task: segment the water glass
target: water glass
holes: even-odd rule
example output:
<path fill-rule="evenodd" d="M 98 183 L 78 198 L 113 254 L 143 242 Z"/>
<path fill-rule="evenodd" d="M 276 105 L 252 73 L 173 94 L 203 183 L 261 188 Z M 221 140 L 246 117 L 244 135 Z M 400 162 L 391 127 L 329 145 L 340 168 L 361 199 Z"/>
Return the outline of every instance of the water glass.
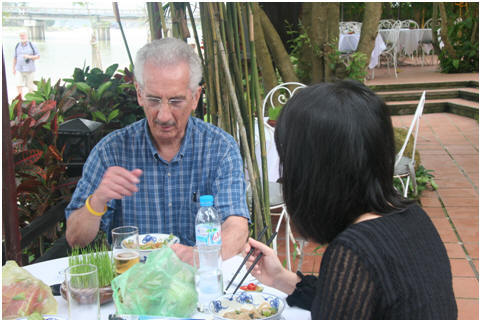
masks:
<path fill-rule="evenodd" d="M 112 230 L 112 248 L 113 254 L 116 273 L 119 275 L 126 271 L 140 260 L 139 247 L 138 228 L 134 226 L 122 226 L 116 228 Z"/>
<path fill-rule="evenodd" d="M 199 312 L 209 313 L 208 312 L 209 303 L 223 295 L 223 278 L 221 266 L 222 265 L 221 248 L 218 246 L 203 246 L 201 247 L 195 246 L 193 250 L 193 265 L 196 270 L 195 277 L 195 285 L 198 296 L 198 303 L 197 308 Z"/>
<path fill-rule="evenodd" d="M 97 268 L 95 265 L 87 264 L 80 264 L 67 268 L 65 271 L 65 278 L 67 289 L 68 317 L 71 321 L 73 319 L 86 320 L 100 320 L 100 310 L 99 285 Z"/>

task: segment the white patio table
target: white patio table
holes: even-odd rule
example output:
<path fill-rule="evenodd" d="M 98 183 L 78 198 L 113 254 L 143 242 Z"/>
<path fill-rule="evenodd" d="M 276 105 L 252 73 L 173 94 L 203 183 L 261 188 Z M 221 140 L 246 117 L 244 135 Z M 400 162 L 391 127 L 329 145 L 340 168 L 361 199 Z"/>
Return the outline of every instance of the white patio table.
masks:
<path fill-rule="evenodd" d="M 412 29 L 402 28 L 399 32 L 398 53 L 403 52 L 407 55 L 412 55 L 414 51 L 418 48 L 420 40 L 421 41 L 427 42 L 432 40 L 432 34 L 431 29 Z M 395 30 L 391 29 L 380 29 L 379 32 L 385 42 L 390 37 L 389 35 Z"/>
<path fill-rule="evenodd" d="M 339 41 L 338 48 L 341 52 L 345 52 L 347 53 L 354 52 L 357 48 L 360 38 L 360 33 L 346 34 L 341 33 L 339 37 Z M 386 49 L 385 43 L 382 37 L 378 34 L 376 37 L 375 44 L 374 48 L 371 54 L 371 57 L 369 65 L 369 69 L 373 69 L 377 65 L 379 61 L 379 57 L 382 51 Z"/>
<path fill-rule="evenodd" d="M 68 264 L 68 257 L 56 259 L 22 267 L 41 280 L 48 285 L 52 285 L 64 282 L 64 271 Z M 295 307 L 289 307 L 286 302 L 286 307 L 282 315 L 284 319 L 291 320 L 307 320 L 311 319 L 310 311 L 305 310 Z M 223 262 L 224 285 L 226 286 L 243 259 L 241 256 L 236 256 Z M 58 316 L 67 319 L 68 315 L 67 301 L 60 296 L 55 296 L 58 303 Z M 107 320 L 109 315 L 116 312 L 114 303 L 112 302 L 101 305 L 101 320 Z M 278 296 L 283 299 L 288 295 L 273 288 L 268 287 L 264 287 L 264 292 Z M 202 313 L 195 313 L 193 318 L 206 319 L 213 319 L 213 316 Z M 249 282 L 255 282 L 255 279 L 250 275 L 244 283 Z M 246 272 L 244 267 L 241 271 L 239 279 L 243 277 L 242 272 Z M 231 285 L 229 291 L 233 291 L 236 285 Z"/>

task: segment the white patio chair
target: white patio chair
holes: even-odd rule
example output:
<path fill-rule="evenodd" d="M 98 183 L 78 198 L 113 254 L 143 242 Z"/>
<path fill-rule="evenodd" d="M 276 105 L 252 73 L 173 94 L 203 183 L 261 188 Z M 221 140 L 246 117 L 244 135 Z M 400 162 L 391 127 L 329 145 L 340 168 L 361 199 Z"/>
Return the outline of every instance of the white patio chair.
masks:
<path fill-rule="evenodd" d="M 408 19 L 401 21 L 401 28 L 405 28 L 409 29 L 413 28 L 414 29 L 419 29 L 419 25 L 416 21 Z"/>
<path fill-rule="evenodd" d="M 349 21 L 347 22 L 341 22 L 339 23 L 340 33 L 346 34 L 355 33 L 360 33 L 362 25 L 362 23 L 360 22 L 353 21 Z"/>
<path fill-rule="evenodd" d="M 418 136 L 420 119 L 422 115 L 425 102 L 426 91 L 423 91 L 419 102 L 412 120 L 402 147 L 396 156 L 394 171 L 394 178 L 398 178 L 402 185 L 403 190 L 402 193 L 404 197 L 407 197 L 409 188 L 409 183 L 412 182 L 414 193 L 414 195 L 417 195 L 417 187 L 415 171 L 415 157 L 417 138 Z M 409 156 L 404 155 L 407 145 L 411 138 L 413 139 L 413 146 Z M 414 134 L 412 137 L 413 132 L 414 130 Z"/>
<path fill-rule="evenodd" d="M 281 208 L 281 212 L 275 231 L 279 232 L 280 227 L 283 220 L 285 221 L 286 258 L 287 264 L 287 268 L 291 271 L 290 241 L 292 241 L 295 246 L 298 255 L 302 256 L 302 249 L 305 241 L 301 241 L 301 247 L 300 247 L 293 234 L 290 227 L 290 221 L 286 206 L 283 197 L 281 184 L 276 182 L 269 182 L 269 188 L 270 210 L 278 209 Z M 289 98 L 293 96 L 295 92 L 301 88 L 306 87 L 304 84 L 295 82 L 287 82 L 274 87 L 269 91 L 264 99 L 260 115 L 263 116 L 266 109 L 270 107 L 273 108 L 276 106 L 283 105 L 287 102 Z M 265 121 L 264 123 L 265 131 L 270 131 L 274 132 L 274 128 Z M 273 241 L 273 248 L 277 253 L 277 236 Z M 276 213 L 271 213 L 271 215 L 279 215 Z"/>
<path fill-rule="evenodd" d="M 422 51 L 421 49 L 422 55 L 422 66 L 424 66 L 424 57 L 426 53 L 430 54 L 433 49 L 432 40 L 428 41 L 421 40 L 420 44 Z M 423 26 L 423 29 L 432 29 L 432 27 L 433 21 L 431 17 L 430 19 L 426 20 Z M 441 25 L 441 19 L 436 19 L 437 23 L 436 24 L 439 29 Z M 435 64 L 434 63 L 434 53 L 431 57 L 431 65 Z M 440 36 L 439 36 L 437 41 L 441 42 Z"/>
<path fill-rule="evenodd" d="M 383 19 L 379 21 L 378 26 L 378 30 L 381 29 L 391 29 L 394 21 L 393 21 L 390 19 Z"/>
<path fill-rule="evenodd" d="M 384 41 L 386 45 L 386 48 L 380 55 L 379 63 L 381 61 L 382 57 L 386 57 L 388 72 L 390 71 L 389 69 L 390 61 L 392 61 L 393 66 L 396 79 L 397 77 L 397 59 L 399 44 L 398 46 L 399 40 L 399 35 L 400 31 L 401 23 L 400 21 L 396 21 L 388 31 Z M 372 72 L 372 79 L 374 79 L 374 68 L 373 67 Z"/>

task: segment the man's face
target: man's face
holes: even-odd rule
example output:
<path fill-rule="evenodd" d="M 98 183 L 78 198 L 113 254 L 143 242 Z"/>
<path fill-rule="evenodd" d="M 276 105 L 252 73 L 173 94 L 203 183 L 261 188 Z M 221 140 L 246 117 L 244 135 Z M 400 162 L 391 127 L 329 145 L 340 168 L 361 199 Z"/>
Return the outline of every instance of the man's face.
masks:
<path fill-rule="evenodd" d="M 26 41 L 27 43 L 28 38 L 26 33 L 22 32 L 19 34 L 21 42 L 25 43 Z"/>
<path fill-rule="evenodd" d="M 142 89 L 136 82 L 137 94 L 139 105 L 143 107 L 151 133 L 158 148 L 162 145 L 180 144 L 184 136 L 187 123 L 191 112 L 195 110 L 200 95 L 201 87 L 194 94 L 189 88 L 189 76 L 190 72 L 187 64 L 183 63 L 173 66 L 159 67 L 148 61 L 144 64 L 144 85 Z"/>

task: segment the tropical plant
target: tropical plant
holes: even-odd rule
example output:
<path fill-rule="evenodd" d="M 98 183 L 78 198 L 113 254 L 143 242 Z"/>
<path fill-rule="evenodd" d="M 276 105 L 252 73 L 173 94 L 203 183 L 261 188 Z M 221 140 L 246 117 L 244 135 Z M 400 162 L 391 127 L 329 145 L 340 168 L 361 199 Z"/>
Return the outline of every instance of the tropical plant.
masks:
<path fill-rule="evenodd" d="M 90 246 L 83 248 L 73 248 L 71 254 L 68 259 L 69 267 L 76 265 L 83 264 L 91 264 L 96 266 L 98 275 L 99 283 L 99 287 L 105 287 L 110 285 L 115 275 L 114 263 L 112 257 L 109 252 L 109 249 L 103 244 L 100 245 Z"/>

